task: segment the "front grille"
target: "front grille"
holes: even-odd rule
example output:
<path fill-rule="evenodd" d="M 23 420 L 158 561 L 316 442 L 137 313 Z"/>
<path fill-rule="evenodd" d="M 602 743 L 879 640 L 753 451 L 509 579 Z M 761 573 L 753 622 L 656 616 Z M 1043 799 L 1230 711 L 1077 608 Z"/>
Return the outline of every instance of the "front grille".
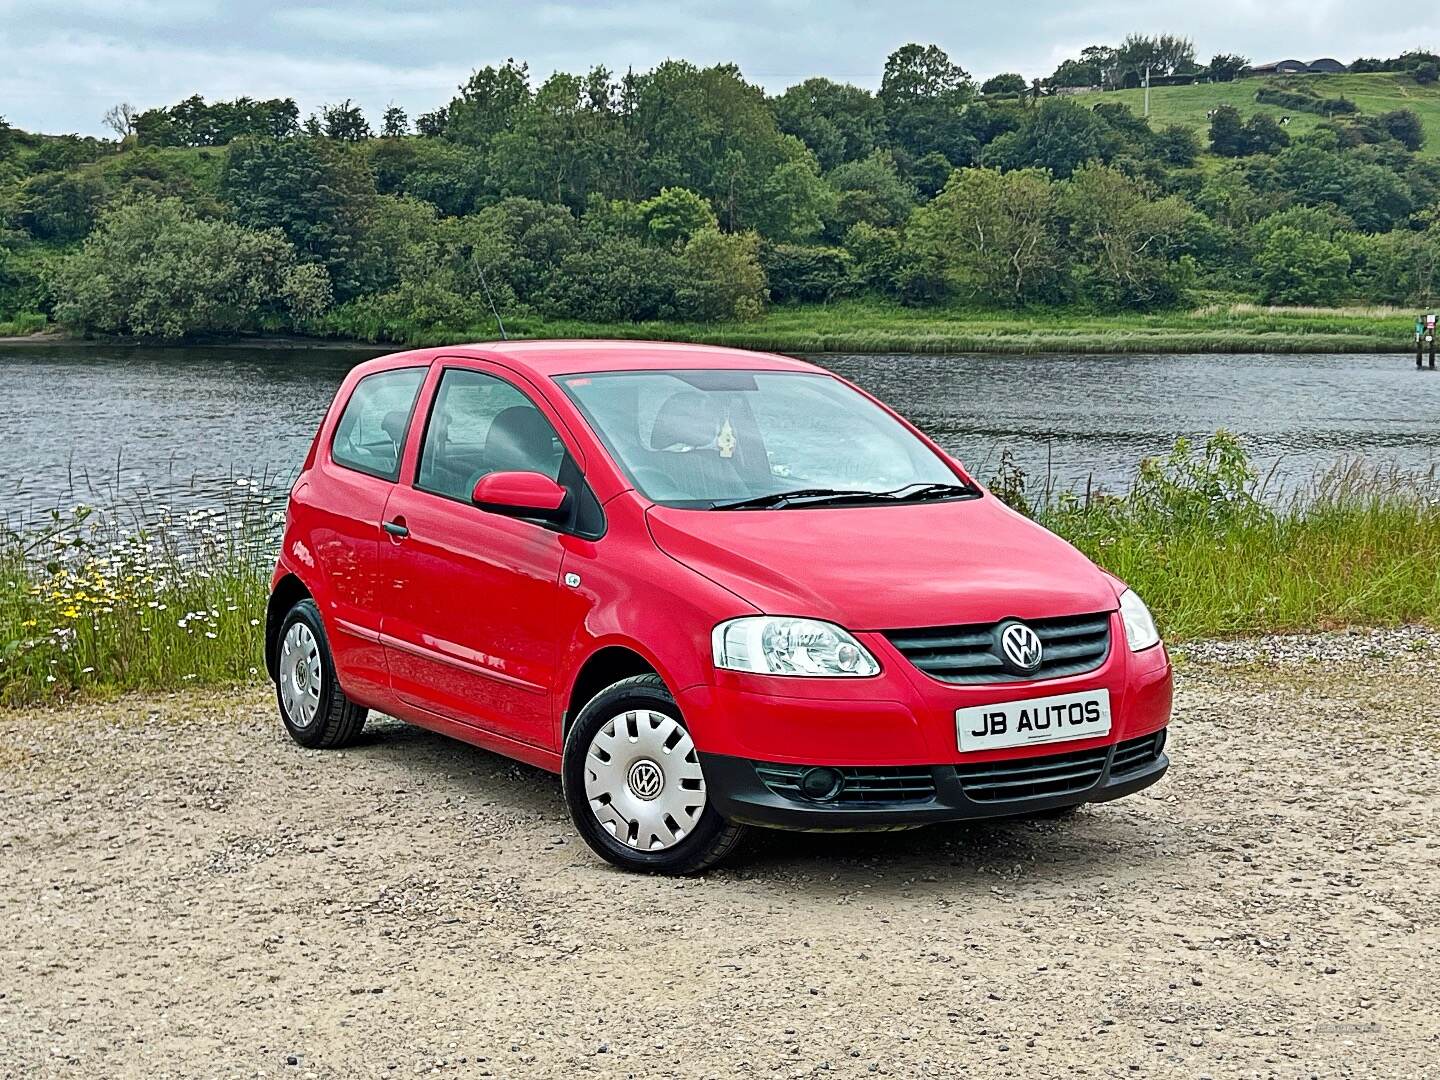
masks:
<path fill-rule="evenodd" d="M 967 797 L 974 802 L 993 802 L 1050 797 L 1080 792 L 1092 787 L 1101 778 L 1111 747 L 1103 746 L 1080 751 L 1015 760 L 1004 760 L 955 766 L 956 774 Z"/>
<path fill-rule="evenodd" d="M 1157 760 L 1164 746 L 1166 733 L 1164 728 L 1154 733 L 1117 744 L 1111 767 L 1111 776 L 1114 777 L 1142 770 Z"/>
<path fill-rule="evenodd" d="M 935 796 L 935 783 L 929 766 L 865 766 L 861 767 L 834 767 L 844 780 L 837 797 L 825 801 L 824 805 L 856 806 L 889 803 L 912 803 L 929 801 Z M 800 778 L 811 766 L 755 762 L 757 775 L 771 792 L 794 801 L 809 802 L 801 793 Z"/>
<path fill-rule="evenodd" d="M 1043 655 L 1040 667 L 1034 672 L 1018 675 L 1007 668 L 998 639 L 998 623 L 885 631 L 885 636 L 914 666 L 933 678 L 950 684 L 990 684 L 1056 678 L 1083 674 L 1097 669 L 1110 653 L 1111 617 L 1108 613 L 1086 615 L 1026 621 L 1042 641 Z"/>

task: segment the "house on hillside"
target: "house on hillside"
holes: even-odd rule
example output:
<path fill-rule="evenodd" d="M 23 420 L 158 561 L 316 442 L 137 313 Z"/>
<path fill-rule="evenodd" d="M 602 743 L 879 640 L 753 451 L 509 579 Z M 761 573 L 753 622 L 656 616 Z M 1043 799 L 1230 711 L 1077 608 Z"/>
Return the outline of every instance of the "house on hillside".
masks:
<path fill-rule="evenodd" d="M 1322 73 L 1340 74 L 1348 72 L 1348 66 L 1333 58 L 1321 58 L 1311 62 L 1308 66 L 1311 73 Z"/>
<path fill-rule="evenodd" d="M 1251 65 L 1242 70 L 1242 75 L 1249 76 L 1257 76 L 1299 74 L 1307 73 L 1311 70 L 1310 65 L 1298 60 L 1287 59 L 1260 64 Z"/>

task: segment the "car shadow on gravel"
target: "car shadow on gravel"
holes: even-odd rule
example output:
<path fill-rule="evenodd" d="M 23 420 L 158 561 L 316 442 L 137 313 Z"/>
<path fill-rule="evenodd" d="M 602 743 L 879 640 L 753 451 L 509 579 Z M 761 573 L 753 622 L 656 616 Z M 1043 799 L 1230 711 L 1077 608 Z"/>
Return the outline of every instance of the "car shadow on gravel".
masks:
<path fill-rule="evenodd" d="M 1075 815 L 1058 819 L 1007 819 L 939 825 L 893 832 L 811 833 L 753 829 L 744 844 L 712 874 L 749 879 L 827 879 L 842 885 L 862 880 L 871 888 L 902 888 L 915 879 L 984 888 L 1036 878 L 1066 882 L 1141 870 L 1152 860 L 1169 857 L 1191 845 L 1162 822 L 1115 806 L 1082 807 Z M 573 833 L 555 774 L 390 718 L 378 718 L 349 753 L 381 766 L 372 782 L 389 786 L 401 772 L 409 785 L 443 797 L 461 796 L 493 805 L 507 816 L 540 816 L 568 835 Z M 537 852 L 546 844 L 549 828 L 532 838 Z M 596 860 L 595 873 L 616 873 Z"/>
<path fill-rule="evenodd" d="M 970 886 L 978 890 L 1039 880 L 1062 886 L 1093 878 L 1140 874 L 1152 861 L 1174 857 L 1178 837 L 1158 837 L 1152 823 L 1100 807 L 1060 820 L 994 820 L 986 822 L 933 825 L 903 832 L 807 833 L 754 830 L 748 841 L 721 871 L 748 877 L 790 876 L 825 877 L 842 884 L 859 879 L 875 890 L 907 887 L 916 880 Z"/>

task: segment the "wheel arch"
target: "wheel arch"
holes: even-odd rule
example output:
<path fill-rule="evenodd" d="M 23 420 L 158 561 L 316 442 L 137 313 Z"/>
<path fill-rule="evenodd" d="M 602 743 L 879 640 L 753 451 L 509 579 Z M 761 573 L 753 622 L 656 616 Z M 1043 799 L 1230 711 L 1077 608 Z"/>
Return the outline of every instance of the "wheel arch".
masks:
<path fill-rule="evenodd" d="M 571 682 L 564 711 L 561 716 L 561 743 L 580 711 L 600 691 L 623 679 L 638 675 L 656 674 L 670 687 L 670 681 L 655 662 L 632 644 L 612 641 L 602 645 L 590 654 L 579 667 Z"/>
<path fill-rule="evenodd" d="M 312 594 L 295 573 L 288 573 L 279 579 L 273 588 L 267 601 L 265 622 L 264 655 L 266 670 L 272 681 L 276 679 L 277 663 L 277 646 L 280 628 L 285 616 L 296 603 L 303 599 L 314 599 Z"/>

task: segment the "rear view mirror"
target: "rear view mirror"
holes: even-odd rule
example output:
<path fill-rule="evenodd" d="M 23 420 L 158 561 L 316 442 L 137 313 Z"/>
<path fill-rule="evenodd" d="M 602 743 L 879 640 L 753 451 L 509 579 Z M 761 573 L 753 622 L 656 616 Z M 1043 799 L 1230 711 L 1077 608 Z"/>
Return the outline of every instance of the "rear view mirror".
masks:
<path fill-rule="evenodd" d="M 554 521 L 565 517 L 568 492 L 559 483 L 540 473 L 528 471 L 502 471 L 489 473 L 478 480 L 473 490 L 472 501 L 481 509 L 508 516 L 539 518 Z"/>

